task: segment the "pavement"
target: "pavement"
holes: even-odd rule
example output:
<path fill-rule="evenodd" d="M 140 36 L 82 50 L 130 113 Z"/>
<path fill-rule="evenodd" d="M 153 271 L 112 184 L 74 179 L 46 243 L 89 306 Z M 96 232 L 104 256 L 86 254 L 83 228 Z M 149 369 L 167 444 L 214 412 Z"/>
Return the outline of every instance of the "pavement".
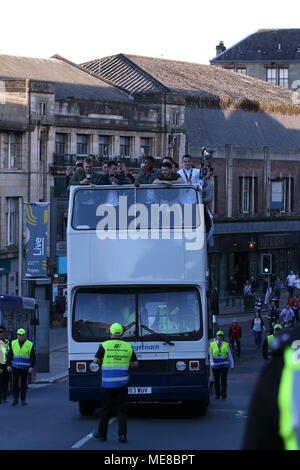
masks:
<path fill-rule="evenodd" d="M 62 380 L 68 376 L 68 359 L 67 336 L 67 328 L 60 326 L 50 327 L 49 334 L 49 372 L 36 372 L 32 380 L 32 384 L 42 384 L 53 383 Z"/>
<path fill-rule="evenodd" d="M 32 384 L 45 384 L 59 382 L 68 377 L 68 360 L 67 337 L 67 328 L 62 326 L 50 327 L 49 334 L 49 372 L 36 372 L 32 379 Z M 250 331 L 250 322 L 254 315 L 235 312 L 230 313 L 230 308 L 227 314 L 215 316 L 216 320 L 215 328 L 225 328 L 225 336 L 227 337 L 229 326 L 231 323 L 233 318 L 237 318 L 240 325 L 247 328 L 247 336 L 252 339 L 252 335 Z M 280 302 L 280 309 L 282 309 L 288 299 L 286 293 L 283 289 Z M 267 326 L 267 310 L 263 311 L 263 318 L 265 322 L 265 326 Z"/>

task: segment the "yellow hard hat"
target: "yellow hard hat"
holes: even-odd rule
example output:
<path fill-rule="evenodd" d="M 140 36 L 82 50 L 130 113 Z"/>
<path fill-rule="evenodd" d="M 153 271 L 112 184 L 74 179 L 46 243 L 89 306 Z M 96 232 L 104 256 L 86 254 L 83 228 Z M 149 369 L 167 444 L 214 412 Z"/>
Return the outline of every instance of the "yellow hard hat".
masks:
<path fill-rule="evenodd" d="M 17 334 L 24 335 L 22 334 L 26 334 L 26 330 L 22 328 L 21 328 L 17 330 Z"/>
<path fill-rule="evenodd" d="M 110 333 L 113 335 L 122 335 L 123 333 L 123 329 L 122 325 L 118 323 L 115 323 L 111 325 L 110 329 Z"/>

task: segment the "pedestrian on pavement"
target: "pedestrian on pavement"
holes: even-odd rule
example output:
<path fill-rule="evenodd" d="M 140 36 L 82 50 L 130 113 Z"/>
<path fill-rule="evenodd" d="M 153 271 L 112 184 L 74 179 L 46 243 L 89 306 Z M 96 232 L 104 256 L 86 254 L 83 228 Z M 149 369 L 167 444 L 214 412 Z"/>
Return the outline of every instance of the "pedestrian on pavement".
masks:
<path fill-rule="evenodd" d="M 268 325 L 270 333 L 272 333 L 274 324 L 278 323 L 279 321 L 279 311 L 276 304 L 275 300 L 271 300 L 270 306 L 267 318 L 268 318 Z"/>
<path fill-rule="evenodd" d="M 282 325 L 280 324 L 275 324 L 273 330 L 273 334 L 268 335 L 265 339 L 262 346 L 262 353 L 263 357 L 266 362 L 271 360 L 272 354 L 272 348 L 271 350 L 272 343 L 275 337 L 276 337 L 282 333 Z"/>
<path fill-rule="evenodd" d="M 102 384 L 101 411 L 98 431 L 93 433 L 94 437 L 102 441 L 106 441 L 108 428 L 109 420 L 114 410 L 117 412 L 119 441 L 126 444 L 127 440 L 127 419 L 126 412 L 129 374 L 128 373 L 129 366 L 138 367 L 138 362 L 136 356 L 130 344 L 122 340 L 123 328 L 119 323 L 113 323 L 110 328 L 111 339 L 101 343 L 93 361 L 99 364 L 102 362 Z"/>
<path fill-rule="evenodd" d="M 298 274 L 295 274 L 295 279 L 293 284 L 294 290 L 293 295 L 295 296 L 299 296 L 300 294 L 300 280 Z"/>
<path fill-rule="evenodd" d="M 8 386 L 9 380 L 9 373 L 7 369 L 7 364 L 6 364 L 9 347 L 9 341 L 5 337 L 5 332 L 6 330 L 4 326 L 0 325 L 0 403 L 7 403 Z"/>
<path fill-rule="evenodd" d="M 290 305 L 293 310 L 297 323 L 299 323 L 299 315 L 300 301 L 299 296 L 296 295 L 292 300 L 291 304 Z"/>
<path fill-rule="evenodd" d="M 300 338 L 300 327 L 293 330 L 288 331 L 273 340 L 273 356 L 270 362 L 261 372 L 251 399 L 242 447 L 243 450 L 300 450 L 300 397 L 300 354 L 299 344 Z"/>
<path fill-rule="evenodd" d="M 274 286 L 273 290 L 279 300 L 280 300 L 281 292 L 281 286 L 282 284 L 279 276 L 277 274 L 274 282 Z"/>
<path fill-rule="evenodd" d="M 289 303 L 287 303 L 280 313 L 280 323 L 286 328 L 294 327 L 293 326 L 295 315 L 293 310 L 290 306 Z"/>
<path fill-rule="evenodd" d="M 13 385 L 13 400 L 12 405 L 14 406 L 19 403 L 19 381 L 21 381 L 21 405 L 27 405 L 26 398 L 28 374 L 31 374 L 36 360 L 35 351 L 32 342 L 26 339 L 26 333 L 25 329 L 21 328 L 17 330 L 17 338 L 10 343 L 7 362 L 8 365 L 7 370 L 12 373 Z"/>
<path fill-rule="evenodd" d="M 229 333 L 228 335 L 229 339 L 232 349 L 232 351 L 234 351 L 235 343 L 237 347 L 237 354 L 240 359 L 241 351 L 241 345 L 242 329 L 240 325 L 238 323 L 237 319 L 232 320 L 232 324 L 229 329 Z"/>
<path fill-rule="evenodd" d="M 254 335 L 255 343 L 257 349 L 260 350 L 262 341 L 262 334 L 265 329 L 264 324 L 260 311 L 256 311 L 255 314 L 254 318 L 252 320 L 251 327 L 251 331 L 252 329 Z"/>
<path fill-rule="evenodd" d="M 216 399 L 219 399 L 221 395 L 224 400 L 227 396 L 227 378 L 229 367 L 232 368 L 234 367 L 234 363 L 229 343 L 224 341 L 224 331 L 217 331 L 216 336 L 216 340 L 210 343 L 210 363 L 213 372 L 215 385 Z"/>
<path fill-rule="evenodd" d="M 246 281 L 243 287 L 244 305 L 244 311 L 248 311 L 253 309 L 254 303 L 254 299 L 253 295 L 252 286 L 250 280 L 246 280 Z"/>
<path fill-rule="evenodd" d="M 229 303 L 231 299 L 232 305 L 233 308 L 235 305 L 235 299 L 237 288 L 237 284 L 232 275 L 231 275 L 227 283 L 226 290 L 226 307 L 229 307 Z"/>
<path fill-rule="evenodd" d="M 286 283 L 287 289 L 288 292 L 290 297 L 293 297 L 294 287 L 294 282 L 296 278 L 296 277 L 293 271 L 291 270 L 286 279 Z"/>

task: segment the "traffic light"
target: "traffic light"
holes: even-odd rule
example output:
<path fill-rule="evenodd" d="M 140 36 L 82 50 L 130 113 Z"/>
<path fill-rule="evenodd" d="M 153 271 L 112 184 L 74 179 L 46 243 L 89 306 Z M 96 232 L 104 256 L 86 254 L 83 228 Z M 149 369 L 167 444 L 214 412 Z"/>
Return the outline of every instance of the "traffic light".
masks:
<path fill-rule="evenodd" d="M 267 275 L 271 274 L 272 272 L 272 254 L 262 254 L 261 257 L 261 264 L 262 274 Z"/>

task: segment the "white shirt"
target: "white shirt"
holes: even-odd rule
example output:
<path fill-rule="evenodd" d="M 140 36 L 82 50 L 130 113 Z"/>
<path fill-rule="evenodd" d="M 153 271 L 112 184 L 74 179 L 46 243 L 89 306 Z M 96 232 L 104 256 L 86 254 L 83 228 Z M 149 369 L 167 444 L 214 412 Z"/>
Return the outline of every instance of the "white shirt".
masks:
<path fill-rule="evenodd" d="M 293 286 L 293 284 L 296 278 L 294 274 L 292 275 L 288 275 L 286 279 L 287 279 L 288 286 Z"/>
<path fill-rule="evenodd" d="M 200 184 L 199 178 L 200 174 L 200 170 L 199 169 L 191 168 L 187 170 L 187 169 L 182 168 L 181 170 L 177 171 L 177 172 L 183 180 L 184 182 L 185 183 L 195 184 L 194 185 Z"/>

